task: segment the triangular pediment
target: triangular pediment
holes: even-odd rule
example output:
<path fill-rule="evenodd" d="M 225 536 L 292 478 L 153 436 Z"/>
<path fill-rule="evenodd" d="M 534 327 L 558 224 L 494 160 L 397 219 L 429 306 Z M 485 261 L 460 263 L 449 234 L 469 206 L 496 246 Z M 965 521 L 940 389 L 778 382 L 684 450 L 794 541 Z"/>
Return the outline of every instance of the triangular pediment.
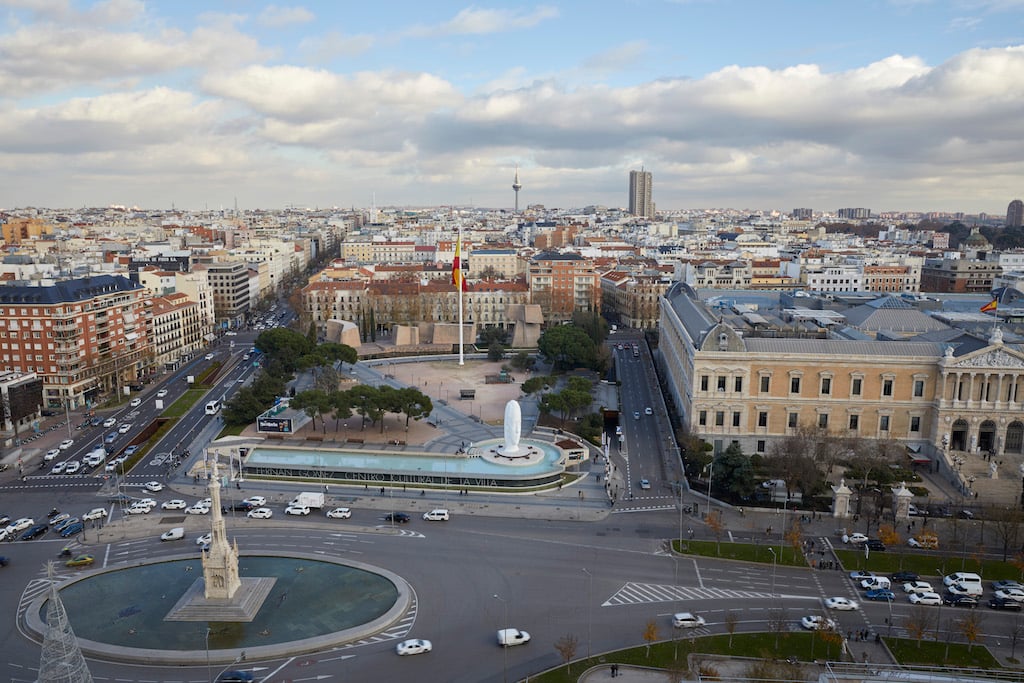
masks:
<path fill-rule="evenodd" d="M 986 347 L 971 354 L 958 359 L 952 363 L 948 364 L 948 367 L 1004 369 L 1009 368 L 1024 368 L 1024 355 L 1016 351 L 1001 346 L 999 347 Z"/>

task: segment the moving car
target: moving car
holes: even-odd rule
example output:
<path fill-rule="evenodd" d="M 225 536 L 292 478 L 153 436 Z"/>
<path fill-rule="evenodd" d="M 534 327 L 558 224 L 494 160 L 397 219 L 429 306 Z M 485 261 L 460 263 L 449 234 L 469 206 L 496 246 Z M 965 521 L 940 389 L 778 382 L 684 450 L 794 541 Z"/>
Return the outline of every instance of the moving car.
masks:
<path fill-rule="evenodd" d="M 70 448 L 74 445 L 74 441 L 70 439 L 67 439 L 62 441 L 59 445 L 59 450 L 66 450 Z"/>
<path fill-rule="evenodd" d="M 921 581 L 909 581 L 903 584 L 903 592 L 908 593 L 935 592 L 933 588 L 929 582 Z"/>
<path fill-rule="evenodd" d="M 925 593 L 911 593 L 908 598 L 910 602 L 914 604 L 931 605 L 942 605 L 942 598 L 938 593 L 932 592 L 927 592 Z"/>
<path fill-rule="evenodd" d="M 173 499 L 161 503 L 161 508 L 167 510 L 172 510 L 185 509 L 188 507 L 186 501 L 179 499 Z"/>
<path fill-rule="evenodd" d="M 209 544 L 212 540 L 212 533 L 207 533 L 200 536 L 196 539 L 196 545 L 202 545 Z"/>
<path fill-rule="evenodd" d="M 116 418 L 110 417 L 112 418 L 105 419 L 102 423 L 102 427 L 107 428 L 114 427 L 117 422 Z"/>
<path fill-rule="evenodd" d="M 652 408 L 650 407 L 646 407 L 644 411 L 644 414 L 649 416 L 653 414 Z"/>
<path fill-rule="evenodd" d="M 828 609 L 844 611 L 849 611 L 858 609 L 858 603 L 845 597 L 830 597 L 825 600 L 824 604 Z"/>
<path fill-rule="evenodd" d="M 55 475 L 64 473 L 67 463 L 63 462 L 57 462 L 52 468 L 50 472 L 51 474 Z"/>
<path fill-rule="evenodd" d="M 104 439 L 104 443 L 108 445 L 112 444 L 118 438 L 119 434 L 115 431 L 116 432 L 109 432 Z"/>
<path fill-rule="evenodd" d="M 136 503 L 132 505 L 125 509 L 124 513 L 130 515 L 143 514 L 149 514 L 152 508 L 148 505 L 140 505 Z"/>
<path fill-rule="evenodd" d="M 81 519 L 85 521 L 90 521 L 100 519 L 107 515 L 106 509 L 102 508 L 96 508 L 82 515 Z"/>
<path fill-rule="evenodd" d="M 837 629 L 838 625 L 836 621 L 819 615 L 810 615 L 802 618 L 800 623 L 803 628 L 809 630 L 833 630 Z"/>
<path fill-rule="evenodd" d="M 268 519 L 272 517 L 272 509 L 265 507 L 262 507 L 250 510 L 247 514 L 247 517 L 254 518 L 264 519 Z"/>
<path fill-rule="evenodd" d="M 309 515 L 310 511 L 309 507 L 297 505 L 289 505 L 285 510 L 285 514 L 292 515 L 303 515 L 301 516 Z"/>
<path fill-rule="evenodd" d="M 429 640 L 419 639 L 411 639 L 400 642 L 396 646 L 396 653 L 401 656 L 410 655 L 415 655 L 430 652 L 432 649 L 432 644 Z"/>
<path fill-rule="evenodd" d="M 673 626 L 676 628 L 695 628 L 704 626 L 706 622 L 703 617 L 689 612 L 681 612 L 673 615 Z"/>
<path fill-rule="evenodd" d="M 411 521 L 411 517 L 407 514 L 402 512 L 398 512 L 396 513 L 388 513 L 384 518 L 385 522 L 407 523 Z"/>
<path fill-rule="evenodd" d="M 258 495 L 254 495 L 249 497 L 244 500 L 254 507 L 261 507 L 266 505 L 266 498 Z"/>
<path fill-rule="evenodd" d="M 865 596 L 866 599 L 875 601 L 884 600 L 891 601 L 895 599 L 895 594 L 889 589 L 876 588 L 866 591 Z"/>
<path fill-rule="evenodd" d="M 156 393 L 156 397 L 158 398 L 162 398 L 167 396 L 168 394 L 168 390 L 166 389 L 161 389 Z"/>
<path fill-rule="evenodd" d="M 855 544 L 868 543 L 869 539 L 866 535 L 859 533 L 854 533 L 844 538 L 844 542 Z"/>
<path fill-rule="evenodd" d="M 121 425 L 118 429 L 118 434 L 125 434 L 130 431 L 133 425 L 130 423 L 126 423 Z"/>
<path fill-rule="evenodd" d="M 130 405 L 132 407 L 138 407 L 140 406 L 142 401 L 141 398 L 136 398 L 131 400 Z"/>
<path fill-rule="evenodd" d="M 159 492 L 163 490 L 164 486 L 163 484 L 157 481 L 149 481 L 144 484 L 144 488 L 148 491 L 153 492 Z"/>
<path fill-rule="evenodd" d="M 70 461 L 65 464 L 64 470 L 64 474 L 74 474 L 78 473 L 81 468 L 81 463 L 77 461 Z"/>
<path fill-rule="evenodd" d="M 639 479 L 639 487 L 643 490 L 651 490 L 651 485 L 648 479 Z"/>
<path fill-rule="evenodd" d="M 448 521 L 450 517 L 448 509 L 435 509 L 424 513 L 422 517 L 424 520 L 433 521 Z"/>
<path fill-rule="evenodd" d="M 515 628 L 500 629 L 497 633 L 497 641 L 500 646 L 504 647 L 508 647 L 525 644 L 530 641 L 531 637 L 529 633 Z"/>
<path fill-rule="evenodd" d="M 185 509 L 185 513 L 190 515 L 201 514 L 208 514 L 210 511 L 210 506 L 197 503 Z"/>
<path fill-rule="evenodd" d="M 247 671 L 237 670 L 231 670 L 220 674 L 217 679 L 217 683 L 252 683 L 255 679 L 255 675 Z"/>
<path fill-rule="evenodd" d="M 351 509 L 344 507 L 339 507 L 331 510 L 326 513 L 327 517 L 335 519 L 347 519 L 351 517 Z"/>
<path fill-rule="evenodd" d="M 204 359 L 208 361 L 213 359 L 214 358 L 214 354 L 213 353 L 209 353 L 204 356 Z"/>
<path fill-rule="evenodd" d="M 60 449 L 57 448 L 53 449 L 49 449 L 44 456 L 44 461 L 49 462 L 51 461 L 61 454 Z"/>
<path fill-rule="evenodd" d="M 65 563 L 66 567 L 82 567 L 91 565 L 94 561 L 93 555 L 83 554 L 75 557 Z"/>
<path fill-rule="evenodd" d="M 184 527 L 175 527 L 163 533 L 160 537 L 160 541 L 169 541 L 180 540 L 184 538 L 185 532 Z"/>
<path fill-rule="evenodd" d="M 634 411 L 633 415 L 635 420 L 639 420 L 640 419 L 640 415 L 639 411 Z"/>
<path fill-rule="evenodd" d="M 132 455 L 137 452 L 140 447 L 139 445 L 130 445 L 123 450 L 123 456 L 127 457 Z"/>
<path fill-rule="evenodd" d="M 911 547 L 929 549 L 938 549 L 938 541 L 937 537 L 931 536 L 921 536 L 919 537 L 913 537 L 908 539 L 907 544 Z"/>

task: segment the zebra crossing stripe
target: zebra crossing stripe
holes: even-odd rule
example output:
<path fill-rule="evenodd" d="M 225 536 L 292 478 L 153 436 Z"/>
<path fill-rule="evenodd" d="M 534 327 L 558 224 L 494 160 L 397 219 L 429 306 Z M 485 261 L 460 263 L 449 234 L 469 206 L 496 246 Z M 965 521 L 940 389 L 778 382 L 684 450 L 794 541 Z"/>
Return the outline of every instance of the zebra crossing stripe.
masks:
<path fill-rule="evenodd" d="M 682 600 L 692 600 L 734 598 L 767 599 L 772 598 L 772 594 L 767 592 L 695 587 L 627 582 L 603 603 L 603 607 L 670 602 Z M 780 595 L 781 598 L 819 600 L 817 596 L 803 595 Z"/>

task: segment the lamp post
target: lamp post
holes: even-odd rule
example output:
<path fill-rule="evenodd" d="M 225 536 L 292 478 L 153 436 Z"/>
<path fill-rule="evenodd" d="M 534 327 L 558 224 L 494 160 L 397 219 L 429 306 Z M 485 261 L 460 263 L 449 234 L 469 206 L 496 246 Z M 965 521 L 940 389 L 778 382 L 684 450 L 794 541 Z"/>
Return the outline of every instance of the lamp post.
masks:
<path fill-rule="evenodd" d="M 506 629 L 508 621 L 507 616 L 508 610 L 507 601 L 495 593 L 492 598 L 499 600 L 503 605 L 503 624 L 502 629 Z M 503 683 L 507 683 L 507 658 L 508 644 L 503 644 Z"/>
<path fill-rule="evenodd" d="M 205 638 L 206 656 L 208 672 L 208 679 L 209 683 L 213 683 L 212 669 L 211 666 L 209 644 L 209 638 L 211 633 L 211 629 L 207 626 Z"/>
<path fill-rule="evenodd" d="M 771 554 L 773 559 L 772 566 L 771 594 L 773 598 L 775 594 L 776 576 L 777 557 L 773 548 L 769 545 L 768 549 Z"/>
<path fill-rule="evenodd" d="M 588 589 L 587 610 L 588 628 L 587 633 L 588 637 L 587 648 L 587 658 L 589 663 L 592 652 L 591 644 L 592 646 L 592 591 L 593 577 L 590 571 L 583 567 L 582 570 L 588 577 Z"/>
<path fill-rule="evenodd" d="M 939 638 L 939 630 L 941 627 L 941 611 L 944 601 L 940 600 L 937 613 L 936 626 L 936 631 L 935 636 L 937 642 Z M 944 578 L 944 575 L 942 571 L 937 570 L 937 574 L 941 582 Z"/>

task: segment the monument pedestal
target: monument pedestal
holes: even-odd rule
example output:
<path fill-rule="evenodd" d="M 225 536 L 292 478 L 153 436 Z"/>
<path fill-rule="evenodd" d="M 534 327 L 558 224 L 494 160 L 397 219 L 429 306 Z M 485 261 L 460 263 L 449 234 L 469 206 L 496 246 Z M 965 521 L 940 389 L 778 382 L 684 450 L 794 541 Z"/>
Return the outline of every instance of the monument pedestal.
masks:
<path fill-rule="evenodd" d="M 262 577 L 248 578 L 242 577 L 240 585 L 232 598 L 205 598 L 205 579 L 201 578 L 197 579 L 178 601 L 164 619 L 171 621 L 249 622 L 253 620 L 276 582 L 275 577 Z"/>

